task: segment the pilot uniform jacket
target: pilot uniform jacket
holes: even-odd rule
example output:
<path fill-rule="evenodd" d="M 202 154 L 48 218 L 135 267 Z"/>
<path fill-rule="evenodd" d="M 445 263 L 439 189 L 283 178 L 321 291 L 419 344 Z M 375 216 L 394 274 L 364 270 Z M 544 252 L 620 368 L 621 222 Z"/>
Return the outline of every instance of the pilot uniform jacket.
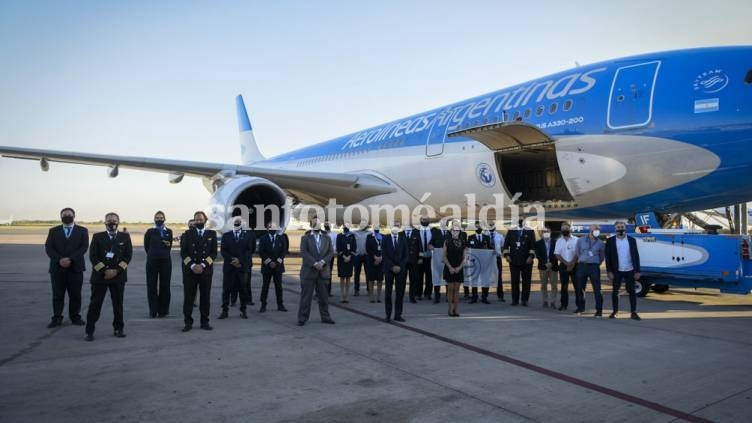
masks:
<path fill-rule="evenodd" d="M 402 231 L 401 235 L 401 239 L 405 240 L 407 244 L 407 264 L 415 264 L 418 262 L 419 256 L 421 252 L 421 246 L 420 229 L 412 228 L 409 236 L 407 235 L 407 231 Z"/>
<path fill-rule="evenodd" d="M 399 275 L 405 274 L 407 262 L 408 262 L 408 249 L 406 237 L 398 234 L 396 236 L 397 241 L 395 250 L 394 240 L 395 235 L 383 236 L 382 245 L 383 269 L 385 273 L 387 272 L 392 273 L 392 267 L 396 265 L 400 267 Z"/>
<path fill-rule="evenodd" d="M 494 249 L 494 245 L 491 245 L 491 241 L 490 236 L 484 234 L 480 234 L 474 233 L 468 237 L 467 244 L 467 248 L 480 249 Z"/>
<path fill-rule="evenodd" d="M 559 271 L 559 263 L 554 253 L 555 248 L 557 239 L 552 237 L 548 240 L 549 246 L 547 255 L 546 248 L 546 240 L 542 239 L 538 240 L 535 245 L 536 251 L 536 256 L 538 259 L 538 270 L 546 270 L 546 264 L 550 263 L 552 264 L 551 271 Z"/>
<path fill-rule="evenodd" d="M 112 239 L 107 231 L 94 234 L 91 241 L 89 252 L 90 260 L 93 266 L 90 282 L 93 284 L 109 284 L 127 281 L 127 268 L 132 258 L 132 245 L 130 235 L 124 232 L 117 232 Z M 114 269 L 119 272 L 115 278 L 108 280 L 104 279 L 105 270 Z"/>
<path fill-rule="evenodd" d="M 319 246 L 317 249 L 316 240 L 316 235 L 314 231 L 310 231 L 302 237 L 300 247 L 302 258 L 300 274 L 300 279 L 317 279 L 315 278 L 329 279 L 331 274 L 331 269 L 329 263 L 334 255 L 334 251 L 330 236 L 322 231 L 318 234 L 319 238 Z M 318 261 L 323 261 L 324 267 L 319 271 L 312 266 Z"/>
<path fill-rule="evenodd" d="M 203 235 L 199 237 L 199 229 L 193 228 L 184 233 L 181 239 L 181 256 L 183 263 L 183 271 L 187 273 L 191 271 L 191 267 L 193 264 L 206 266 L 203 275 L 211 275 L 213 272 L 213 264 L 217 255 L 217 235 L 214 230 L 206 229 L 203 230 Z"/>
<path fill-rule="evenodd" d="M 256 242 L 255 235 L 253 231 L 240 230 L 238 241 L 235 237 L 235 230 L 231 230 L 222 234 L 222 239 L 220 252 L 224 260 L 223 268 L 223 272 L 227 272 L 234 273 L 234 272 L 247 273 L 252 266 L 252 257 L 256 248 Z M 231 264 L 233 258 L 238 258 L 242 266 L 236 267 Z"/>
<path fill-rule="evenodd" d="M 260 235 L 258 249 L 258 253 L 262 261 L 261 268 L 262 274 L 269 274 L 277 272 L 285 273 L 284 259 L 287 253 L 288 247 L 288 243 L 285 234 L 280 234 L 276 233 L 272 235 L 268 233 Z M 270 269 L 269 264 L 273 261 L 277 263 L 276 269 Z"/>
<path fill-rule="evenodd" d="M 619 265 L 618 252 L 616 244 L 617 236 L 612 236 L 606 240 L 605 251 L 604 250 L 607 273 L 615 273 L 619 271 Z M 640 273 L 640 259 L 635 238 L 627 235 L 628 242 L 633 269 L 634 272 Z"/>
<path fill-rule="evenodd" d="M 517 266 L 523 266 L 527 264 L 527 258 L 535 258 L 535 234 L 533 230 L 527 229 L 521 229 L 523 230 L 518 229 L 510 229 L 507 233 L 502 250 L 505 257 L 509 255 L 511 264 Z"/>
<path fill-rule="evenodd" d="M 144 236 L 144 241 L 143 245 L 149 259 L 170 259 L 170 254 L 173 242 L 173 233 L 171 229 L 163 227 L 163 231 L 156 227 L 152 227 L 147 230 Z"/>
<path fill-rule="evenodd" d="M 50 229 L 45 243 L 45 249 L 46 253 L 50 259 L 49 273 L 59 273 L 68 270 L 79 273 L 86 270 L 85 261 L 85 254 L 89 246 L 89 238 L 87 228 L 74 224 L 69 237 L 65 237 L 64 225 L 59 225 Z M 71 266 L 67 269 L 60 266 L 58 261 L 65 257 L 70 258 L 72 262 Z"/>

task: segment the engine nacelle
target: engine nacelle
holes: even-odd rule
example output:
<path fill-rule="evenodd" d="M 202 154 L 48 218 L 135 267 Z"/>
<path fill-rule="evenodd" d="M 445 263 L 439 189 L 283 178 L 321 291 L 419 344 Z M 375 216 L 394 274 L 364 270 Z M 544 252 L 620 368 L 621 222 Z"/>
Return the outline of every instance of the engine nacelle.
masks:
<path fill-rule="evenodd" d="M 237 176 L 225 180 L 215 191 L 210 200 L 208 209 L 212 227 L 222 226 L 217 229 L 223 232 L 228 230 L 228 220 L 235 216 L 243 215 L 245 205 L 248 211 L 247 220 L 248 226 L 259 234 L 265 230 L 265 224 L 274 218 L 274 207 L 278 210 L 279 220 L 278 224 L 280 228 L 284 228 L 288 225 L 291 213 L 286 207 L 287 196 L 281 188 L 267 179 L 247 176 Z"/>

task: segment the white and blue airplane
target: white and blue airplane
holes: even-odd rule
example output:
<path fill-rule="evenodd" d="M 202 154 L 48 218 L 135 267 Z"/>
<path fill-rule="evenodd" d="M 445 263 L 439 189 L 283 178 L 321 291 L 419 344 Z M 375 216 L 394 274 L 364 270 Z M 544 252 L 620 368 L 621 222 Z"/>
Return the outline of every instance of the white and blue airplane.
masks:
<path fill-rule="evenodd" d="M 170 182 L 179 183 L 185 175 L 201 177 L 212 195 L 209 204 L 282 205 L 289 196 L 297 204 L 326 204 L 331 197 L 344 205 L 406 204 L 411 210 L 423 203 L 437 210 L 444 204 L 458 204 L 465 208 L 465 194 L 475 193 L 477 206 L 496 203 L 495 194 L 503 196 L 506 205 L 519 192 L 518 205 L 540 202 L 546 207 L 546 219 L 589 219 L 623 217 L 642 212 L 671 213 L 708 209 L 752 200 L 752 46 L 680 50 L 640 55 L 583 66 L 431 110 L 271 158 L 265 158 L 257 146 L 242 97 L 237 97 L 242 165 L 94 154 L 1 146 L 0 154 L 7 157 L 38 160 L 43 171 L 53 162 L 105 165 L 111 178 L 117 176 L 120 167 L 168 172 Z M 282 217 L 284 227 L 290 215 Z"/>

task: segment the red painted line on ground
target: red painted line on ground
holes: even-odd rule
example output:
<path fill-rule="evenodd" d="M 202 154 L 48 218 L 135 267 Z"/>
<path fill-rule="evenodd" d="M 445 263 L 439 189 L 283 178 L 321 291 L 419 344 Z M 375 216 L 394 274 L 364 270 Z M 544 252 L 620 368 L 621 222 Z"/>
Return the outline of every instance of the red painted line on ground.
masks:
<path fill-rule="evenodd" d="M 391 321 L 390 324 L 467 350 L 550 377 L 565 382 L 607 395 L 617 399 L 647 408 L 651 410 L 693 423 L 713 423 L 712 421 L 675 409 L 622 392 L 603 386 L 599 385 L 562 373 L 519 360 L 509 356 L 491 351 L 482 348 L 398 322 Z M 344 305 L 332 303 L 328 305 L 377 321 L 384 322 L 384 318 L 359 310 Z M 299 292 L 286 288 L 289 291 L 299 295 Z"/>

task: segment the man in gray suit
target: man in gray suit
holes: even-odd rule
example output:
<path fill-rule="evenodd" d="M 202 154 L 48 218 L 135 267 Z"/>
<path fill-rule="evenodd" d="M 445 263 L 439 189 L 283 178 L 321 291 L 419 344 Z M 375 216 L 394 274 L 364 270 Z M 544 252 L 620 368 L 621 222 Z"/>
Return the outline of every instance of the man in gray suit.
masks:
<path fill-rule="evenodd" d="M 327 281 L 329 280 L 331 270 L 329 264 L 334 253 L 330 237 L 326 234 L 321 232 L 321 225 L 315 216 L 310 223 L 312 229 L 302 237 L 300 247 L 302 258 L 302 263 L 300 272 L 301 294 L 298 316 L 298 326 L 303 326 L 309 318 L 314 289 L 316 289 L 322 323 L 331 324 L 335 323 L 331 318 L 328 311 Z"/>

